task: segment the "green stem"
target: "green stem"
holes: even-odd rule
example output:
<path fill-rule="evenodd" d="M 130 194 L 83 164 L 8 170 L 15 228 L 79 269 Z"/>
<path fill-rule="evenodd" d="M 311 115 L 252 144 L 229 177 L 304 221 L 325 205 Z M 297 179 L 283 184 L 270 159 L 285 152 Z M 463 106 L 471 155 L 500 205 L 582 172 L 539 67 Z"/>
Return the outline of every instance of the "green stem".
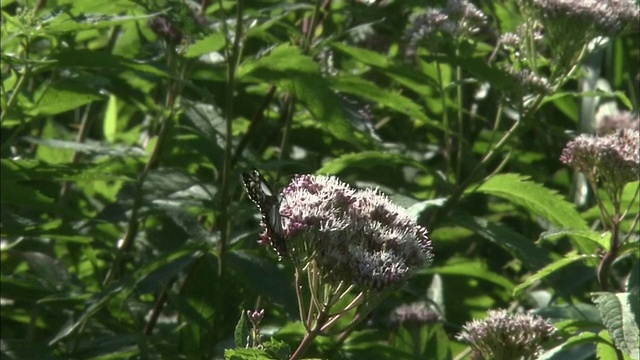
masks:
<path fill-rule="evenodd" d="M 456 65 L 456 93 L 458 106 L 457 107 L 457 118 L 458 124 L 457 135 L 458 141 L 456 161 L 456 165 L 455 180 L 457 184 L 460 181 L 462 169 L 462 164 L 464 148 L 464 137 L 463 132 L 464 128 L 462 111 L 463 107 L 462 75 L 462 68 L 458 65 Z M 456 57 L 460 57 L 459 43 L 459 39 L 456 39 Z"/>

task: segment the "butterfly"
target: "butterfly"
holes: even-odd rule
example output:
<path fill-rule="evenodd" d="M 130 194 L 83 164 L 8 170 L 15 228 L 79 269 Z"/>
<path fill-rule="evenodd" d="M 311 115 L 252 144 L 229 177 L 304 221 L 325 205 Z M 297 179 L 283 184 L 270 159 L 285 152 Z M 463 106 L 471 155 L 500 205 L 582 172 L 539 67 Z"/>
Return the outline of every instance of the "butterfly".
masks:
<path fill-rule="evenodd" d="M 265 225 L 270 244 L 281 259 L 287 255 L 287 250 L 280 211 L 281 198 L 275 193 L 258 171 L 254 169 L 249 173 L 243 173 L 242 176 L 245 188 L 249 198 L 257 205 L 262 215 L 262 220 Z"/>

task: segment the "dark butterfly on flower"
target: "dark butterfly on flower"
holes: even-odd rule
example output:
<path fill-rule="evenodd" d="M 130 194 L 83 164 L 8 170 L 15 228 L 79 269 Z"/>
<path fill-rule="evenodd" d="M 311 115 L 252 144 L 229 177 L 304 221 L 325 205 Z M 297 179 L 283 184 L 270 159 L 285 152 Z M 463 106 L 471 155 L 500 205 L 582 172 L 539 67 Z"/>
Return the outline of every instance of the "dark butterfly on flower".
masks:
<path fill-rule="evenodd" d="M 262 220 L 265 225 L 268 238 L 271 245 L 281 259 L 287 255 L 287 250 L 281 216 L 279 211 L 281 200 L 267 183 L 260 173 L 255 169 L 249 173 L 243 173 L 242 176 L 246 191 L 249 197 L 258 207 L 262 215 Z"/>

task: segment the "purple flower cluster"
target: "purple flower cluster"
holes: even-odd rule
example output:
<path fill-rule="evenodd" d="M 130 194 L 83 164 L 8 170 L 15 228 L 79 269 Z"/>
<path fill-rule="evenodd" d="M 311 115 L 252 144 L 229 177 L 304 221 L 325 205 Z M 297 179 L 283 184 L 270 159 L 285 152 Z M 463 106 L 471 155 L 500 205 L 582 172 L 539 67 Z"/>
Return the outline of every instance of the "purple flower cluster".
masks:
<path fill-rule="evenodd" d="M 558 66 L 569 68 L 579 60 L 584 49 L 592 40 L 608 36 L 614 36 L 627 26 L 633 24 L 637 25 L 640 18 L 638 6 L 630 0 L 518 0 L 522 13 L 526 14 L 531 24 L 541 24 L 544 30 L 544 36 L 547 44 L 552 51 L 554 60 Z"/>
<path fill-rule="evenodd" d="M 394 309 L 390 316 L 390 323 L 396 325 L 413 326 L 428 325 L 436 323 L 440 320 L 439 314 L 435 311 L 426 303 L 422 301 L 404 304 Z"/>
<path fill-rule="evenodd" d="M 445 7 L 441 9 L 430 8 L 423 14 L 416 16 L 412 23 L 412 26 L 407 35 L 412 41 L 425 40 L 429 39 L 438 32 L 455 37 L 462 37 L 471 35 L 477 33 L 483 25 L 487 24 L 487 16 L 470 2 L 465 0 L 448 0 Z"/>
<path fill-rule="evenodd" d="M 530 360 L 536 359 L 538 354 L 542 348 L 542 344 L 551 338 L 555 331 L 555 327 L 548 323 L 542 318 L 528 314 L 510 314 L 503 310 L 490 310 L 486 319 L 479 321 L 475 320 L 464 325 L 462 332 L 456 337 L 461 341 L 467 343 L 473 351 L 473 359 L 482 360 L 511 360 L 515 359 Z"/>
<path fill-rule="evenodd" d="M 638 115 L 628 111 L 624 111 L 614 115 L 604 116 L 597 126 L 596 133 L 600 136 L 605 135 L 620 129 L 634 129 L 640 132 L 640 118 Z"/>
<path fill-rule="evenodd" d="M 373 190 L 356 190 L 334 177 L 307 175 L 298 175 L 282 192 L 282 202 L 280 210 L 283 218 L 283 227 L 292 259 L 305 263 L 314 262 L 323 278 L 332 283 L 344 282 L 366 289 L 381 290 L 405 280 L 413 269 L 430 263 L 432 256 L 432 247 L 425 228 L 414 223 L 402 208 L 391 203 L 388 198 Z"/>
<path fill-rule="evenodd" d="M 594 181 L 601 180 L 616 189 L 622 189 L 625 184 L 637 180 L 640 172 L 640 133 L 635 129 L 623 129 L 603 136 L 581 135 L 567 144 L 560 158 L 562 162 L 581 172 Z"/>
<path fill-rule="evenodd" d="M 574 26 L 578 25 L 583 26 L 598 32 L 601 36 L 614 35 L 627 25 L 637 23 L 639 18 L 639 11 L 638 6 L 631 1 L 626 0 L 523 0 L 521 2 L 527 6 L 532 8 L 539 12 L 541 20 L 546 24 L 555 21 L 571 22 Z"/>

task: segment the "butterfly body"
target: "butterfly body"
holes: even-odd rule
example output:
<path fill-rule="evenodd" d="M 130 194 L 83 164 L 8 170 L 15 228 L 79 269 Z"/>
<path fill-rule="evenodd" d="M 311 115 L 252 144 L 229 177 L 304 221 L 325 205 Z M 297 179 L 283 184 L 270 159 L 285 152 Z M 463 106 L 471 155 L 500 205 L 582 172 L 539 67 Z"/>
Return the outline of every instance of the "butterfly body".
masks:
<path fill-rule="evenodd" d="M 266 228 L 266 233 L 269 240 L 270 244 L 281 259 L 287 255 L 287 250 L 282 222 L 282 218 L 280 214 L 280 206 L 281 200 L 268 184 L 259 172 L 255 169 L 248 173 L 243 173 L 242 176 L 246 191 L 249 197 L 258 207 L 262 215 L 262 221 Z"/>

